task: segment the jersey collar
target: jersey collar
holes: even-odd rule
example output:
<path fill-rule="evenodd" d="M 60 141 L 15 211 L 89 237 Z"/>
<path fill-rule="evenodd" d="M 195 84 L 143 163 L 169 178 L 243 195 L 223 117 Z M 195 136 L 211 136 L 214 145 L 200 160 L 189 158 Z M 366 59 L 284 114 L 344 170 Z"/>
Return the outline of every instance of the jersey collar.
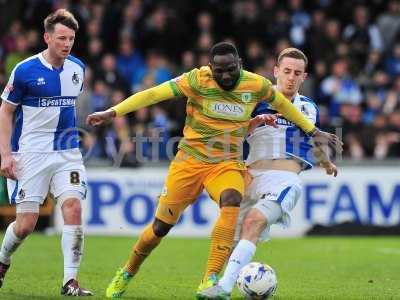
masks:
<path fill-rule="evenodd" d="M 51 64 L 46 61 L 43 55 L 43 52 L 42 52 L 38 54 L 38 57 L 41 63 L 46 67 L 51 70 L 53 70 L 53 68 Z"/>
<path fill-rule="evenodd" d="M 59 68 L 54 67 L 44 58 L 43 53 L 44 52 L 40 52 L 38 55 L 38 57 L 40 61 L 44 66 L 53 71 L 56 71 L 61 72 L 63 69 L 63 65 L 62 67 L 58 69 Z"/>

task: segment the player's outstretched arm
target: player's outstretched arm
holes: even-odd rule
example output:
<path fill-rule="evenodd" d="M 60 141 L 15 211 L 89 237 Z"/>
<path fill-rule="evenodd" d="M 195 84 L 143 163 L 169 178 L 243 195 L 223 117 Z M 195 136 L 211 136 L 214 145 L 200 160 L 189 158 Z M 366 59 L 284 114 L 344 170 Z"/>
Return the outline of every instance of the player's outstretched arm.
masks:
<path fill-rule="evenodd" d="M 10 143 L 11 137 L 13 116 L 16 108 L 16 106 L 3 101 L 0 108 L 0 120 L 2 120 L 2 123 L 0 127 L 0 150 L 1 164 L 0 171 L 1 175 L 12 179 L 16 180 L 16 162 L 12 156 Z"/>
<path fill-rule="evenodd" d="M 141 108 L 155 104 L 164 100 L 170 99 L 175 97 L 174 91 L 170 85 L 170 82 L 166 82 L 157 86 L 137 93 L 132 95 L 115 106 L 107 110 L 93 113 L 89 115 L 86 120 L 86 124 L 93 126 L 99 126 L 104 124 L 110 121 L 115 117 L 123 116 L 124 115 L 137 110 Z"/>
<path fill-rule="evenodd" d="M 341 153 L 343 149 L 343 144 L 339 138 L 334 134 L 326 132 L 320 130 L 304 115 L 281 93 L 276 90 L 270 93 L 270 97 L 267 98 L 271 106 L 284 116 L 288 120 L 296 124 L 300 128 L 307 134 L 312 137 L 315 143 L 321 145 L 331 145 L 335 149 L 336 153 Z"/>

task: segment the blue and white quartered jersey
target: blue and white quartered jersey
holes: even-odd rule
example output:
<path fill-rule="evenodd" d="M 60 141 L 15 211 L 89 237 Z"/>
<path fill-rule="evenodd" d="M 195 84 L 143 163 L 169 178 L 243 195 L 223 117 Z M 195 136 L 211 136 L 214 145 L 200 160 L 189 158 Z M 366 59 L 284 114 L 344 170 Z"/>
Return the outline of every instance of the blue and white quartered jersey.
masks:
<path fill-rule="evenodd" d="M 250 147 L 250 151 L 245 164 L 249 165 L 259 160 L 272 159 L 298 159 L 302 164 L 303 170 L 312 168 L 314 161 L 312 150 L 311 138 L 307 136 L 304 132 L 293 123 L 280 116 L 277 120 L 278 129 L 271 126 L 262 125 L 255 129 L 254 133 L 250 135 L 247 139 Z M 309 98 L 305 96 L 297 94 L 293 100 L 293 104 L 313 123 L 318 127 L 319 125 L 319 111 L 315 103 Z M 278 113 L 266 102 L 260 102 L 253 112 L 252 117 L 262 114 L 273 114 Z"/>
<path fill-rule="evenodd" d="M 13 152 L 52 152 L 78 148 L 78 133 L 76 129 L 76 122 L 75 103 L 83 88 L 84 71 L 85 67 L 80 60 L 70 55 L 66 59 L 62 68 L 58 69 L 54 68 L 44 59 L 43 54 L 39 53 L 26 59 L 18 64 L 13 70 L 8 83 L 1 96 L 3 100 L 16 106 L 16 113 L 15 124 L 11 143 Z"/>

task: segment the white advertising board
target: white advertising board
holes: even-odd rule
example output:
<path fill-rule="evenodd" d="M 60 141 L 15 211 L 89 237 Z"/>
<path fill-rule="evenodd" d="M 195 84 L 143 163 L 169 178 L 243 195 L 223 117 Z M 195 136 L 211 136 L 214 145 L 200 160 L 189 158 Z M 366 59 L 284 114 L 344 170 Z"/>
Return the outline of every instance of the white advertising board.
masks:
<path fill-rule="evenodd" d="M 329 177 L 320 169 L 304 172 L 301 176 L 303 180 L 303 194 L 292 215 L 292 222 L 290 228 L 284 230 L 275 225 L 272 229 L 272 236 L 301 236 L 315 224 L 332 225 L 348 221 L 354 221 L 364 224 L 390 226 L 400 224 L 400 184 L 399 171 L 394 167 L 342 167 L 337 178 Z M 88 169 L 88 191 L 87 198 L 83 204 L 85 233 L 90 234 L 131 235 L 138 235 L 147 223 L 153 219 L 158 195 L 162 190 L 164 179 L 167 173 L 167 168 L 141 168 L 137 169 Z M 180 222 L 171 230 L 171 235 L 182 236 L 205 237 L 210 235 L 214 222 L 218 215 L 218 207 L 204 192 L 194 205 L 186 210 Z M 55 219 L 56 230 L 61 231 L 62 221 L 59 209 L 57 209 Z"/>

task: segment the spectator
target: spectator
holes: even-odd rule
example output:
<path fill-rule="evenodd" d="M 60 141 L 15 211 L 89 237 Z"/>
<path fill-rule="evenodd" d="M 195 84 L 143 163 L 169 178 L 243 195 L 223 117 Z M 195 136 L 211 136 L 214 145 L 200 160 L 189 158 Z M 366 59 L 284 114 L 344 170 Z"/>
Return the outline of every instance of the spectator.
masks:
<path fill-rule="evenodd" d="M 160 84 L 172 78 L 172 75 L 167 66 L 167 63 L 164 56 L 160 52 L 156 50 L 152 50 L 148 52 L 146 60 L 146 67 L 134 73 L 131 84 L 131 88 L 134 93 L 143 89 L 144 78 L 150 78 L 147 76 L 152 76 L 153 80 L 153 84 L 156 85 Z"/>
<path fill-rule="evenodd" d="M 399 109 L 400 109 L 400 76 L 398 76 L 394 81 L 392 87 L 388 90 L 384 105 L 383 106 L 383 112 L 387 114 Z"/>
<path fill-rule="evenodd" d="M 5 61 L 5 71 L 6 77 L 10 77 L 10 75 L 14 67 L 20 62 L 31 55 L 31 54 L 32 53 L 28 52 L 29 45 L 27 40 L 25 34 L 18 34 L 15 39 L 15 50 L 11 52 L 6 56 Z"/>
<path fill-rule="evenodd" d="M 302 48 L 306 42 L 306 31 L 310 26 L 311 22 L 311 18 L 308 12 L 302 8 L 303 5 L 302 0 L 289 0 L 289 8 L 291 11 L 291 20 L 290 39 L 294 46 Z"/>
<path fill-rule="evenodd" d="M 194 52 L 190 50 L 187 50 L 182 53 L 181 63 L 182 62 L 181 66 L 176 73 L 179 74 L 183 74 L 181 73 L 187 72 L 191 70 L 196 67 L 197 67 L 197 60 L 196 56 Z"/>
<path fill-rule="evenodd" d="M 400 4 L 398 0 L 393 0 L 388 3 L 386 11 L 381 14 L 378 18 L 377 23 L 378 28 L 382 35 L 383 42 L 385 50 L 390 49 L 396 37 L 400 32 Z"/>
<path fill-rule="evenodd" d="M 308 56 L 314 60 L 320 60 L 322 54 L 326 46 L 322 41 L 326 40 L 326 35 L 324 31 L 326 24 L 326 18 L 325 14 L 323 10 L 314 11 L 310 25 L 305 33 L 305 49 L 309 55 Z"/>
<path fill-rule="evenodd" d="M 98 68 L 98 64 L 102 57 L 103 53 L 103 45 L 102 40 L 96 37 L 89 40 L 88 45 L 87 55 L 85 57 L 88 65 L 89 65 L 95 70 L 99 69 Z"/>
<path fill-rule="evenodd" d="M 143 15 L 143 1 L 131 1 L 123 10 L 122 24 L 121 25 L 120 36 L 123 44 L 126 40 L 134 41 L 138 41 L 140 37 L 140 20 Z M 127 48 L 127 45 L 123 46 Z"/>
<path fill-rule="evenodd" d="M 93 109 L 93 111 L 104 110 L 105 108 L 110 106 L 109 99 L 110 90 L 106 83 L 102 80 L 96 79 L 94 82 L 93 93 L 91 94 L 90 101 L 90 105 Z"/>
<path fill-rule="evenodd" d="M 394 45 L 392 53 L 385 61 L 384 63 L 385 67 L 385 71 L 391 76 L 394 77 L 400 75 L 400 42 Z"/>
<path fill-rule="evenodd" d="M 360 106 L 352 104 L 345 104 L 341 106 L 341 115 L 343 118 L 343 125 L 342 123 L 343 131 L 344 151 L 344 155 L 348 156 L 353 159 L 359 160 L 365 157 L 364 148 L 362 142 L 362 135 L 361 135 L 363 127 L 362 120 L 362 111 Z"/>
<path fill-rule="evenodd" d="M 264 59 L 265 51 L 260 42 L 256 40 L 251 40 L 253 41 L 250 41 L 246 49 L 246 68 L 250 71 L 252 71 L 256 69 L 256 67 L 262 64 Z"/>
<path fill-rule="evenodd" d="M 106 130 L 105 136 L 106 142 L 106 152 L 108 157 L 112 162 L 115 166 L 128 167 L 135 167 L 139 164 L 136 158 L 136 150 L 134 140 L 130 130 L 129 124 L 126 116 L 122 116 L 114 119 L 112 123 Z M 114 90 L 111 96 L 111 101 L 112 105 L 118 104 L 121 100 L 126 98 L 126 95 L 123 90 Z"/>
<path fill-rule="evenodd" d="M 136 76 L 135 73 L 141 73 L 145 67 L 145 63 L 141 53 L 134 46 L 131 40 L 127 37 L 123 37 L 119 47 L 119 53 L 116 58 L 116 65 L 118 73 L 123 77 L 124 81 L 129 85 L 131 81 L 131 78 Z"/>
<path fill-rule="evenodd" d="M 151 112 L 152 119 L 149 125 L 149 136 L 151 139 L 156 141 L 156 143 L 152 143 L 152 148 L 150 153 L 147 153 L 147 156 L 153 160 L 157 159 L 164 160 L 168 159 L 167 154 L 167 148 L 169 136 L 170 122 L 164 109 L 159 105 L 152 107 Z"/>
<path fill-rule="evenodd" d="M 363 123 L 367 125 L 371 124 L 374 121 L 378 114 L 380 114 L 382 110 L 382 102 L 378 95 L 374 92 L 373 91 L 369 91 L 368 93 L 367 91 L 366 104 L 366 108 L 364 109 L 363 118 Z"/>
<path fill-rule="evenodd" d="M 96 70 L 97 76 L 96 74 L 96 79 L 102 80 L 104 82 L 110 87 L 112 87 L 116 89 L 120 89 L 127 93 L 129 92 L 128 84 L 120 74 L 117 69 L 115 56 L 111 53 L 107 53 L 102 57 L 101 64 L 100 68 Z"/>
<path fill-rule="evenodd" d="M 381 34 L 379 30 L 375 24 L 369 22 L 369 13 L 368 9 L 364 6 L 357 6 L 354 11 L 354 23 L 346 26 L 343 33 L 344 40 L 350 44 L 350 51 L 358 63 L 362 64 L 365 60 L 367 54 L 370 50 L 374 50 L 382 52 L 384 47 L 382 38 Z"/>
<path fill-rule="evenodd" d="M 384 159 L 387 155 L 388 150 L 388 146 L 386 137 L 387 129 L 387 119 L 385 115 L 381 114 L 376 116 L 371 126 L 365 128 L 363 132 L 364 138 L 366 142 L 363 146 L 364 146 L 365 152 L 368 156 L 377 159 Z"/>
<path fill-rule="evenodd" d="M 388 145 L 388 150 L 387 157 L 397 157 L 400 152 L 400 111 L 394 111 L 389 115 L 388 122 L 388 132 L 386 136 L 386 141 Z"/>
<path fill-rule="evenodd" d="M 382 69 L 381 54 L 380 52 L 376 51 L 370 51 L 366 62 L 364 66 L 361 76 L 364 76 L 358 79 L 364 82 L 367 86 L 369 83 L 369 79 L 372 78 L 373 74 L 377 72 L 378 70 Z"/>
<path fill-rule="evenodd" d="M 7 53 L 15 51 L 16 47 L 16 37 L 22 34 L 22 25 L 21 21 L 17 19 L 12 22 L 9 28 L 9 29 L 4 32 L 4 36 L 1 39 L 1 43 L 5 53 Z"/>
<path fill-rule="evenodd" d="M 245 49 L 249 41 L 255 39 L 262 39 L 264 29 L 262 25 L 262 19 L 259 14 L 260 11 L 257 2 L 253 0 L 245 0 L 243 1 L 238 1 L 232 6 L 233 12 L 233 31 L 235 35 L 235 38 L 239 41 L 238 45 L 241 49 Z"/>
<path fill-rule="evenodd" d="M 322 94 L 330 98 L 330 111 L 332 116 L 337 116 L 340 111 L 340 106 L 343 104 L 351 104 L 356 105 L 360 104 L 362 100 L 362 96 L 360 88 L 355 80 L 352 79 L 348 71 L 348 62 L 343 58 L 339 58 L 334 64 L 332 68 L 332 75 L 323 80 L 321 84 L 321 88 Z"/>

